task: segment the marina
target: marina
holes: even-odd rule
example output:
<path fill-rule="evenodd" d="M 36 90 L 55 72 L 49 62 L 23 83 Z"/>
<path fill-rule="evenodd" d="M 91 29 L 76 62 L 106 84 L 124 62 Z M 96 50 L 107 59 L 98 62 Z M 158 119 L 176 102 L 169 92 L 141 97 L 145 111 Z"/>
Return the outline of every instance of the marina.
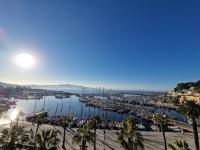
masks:
<path fill-rule="evenodd" d="M 17 108 L 21 110 L 24 114 L 28 115 L 34 113 L 34 112 L 38 112 L 44 109 L 44 111 L 48 112 L 48 115 L 51 116 L 60 116 L 67 115 L 76 117 L 82 119 L 86 119 L 94 115 L 98 115 L 105 118 L 106 116 L 106 112 L 100 109 L 93 107 L 86 106 L 86 104 L 79 101 L 79 97 L 73 95 L 69 98 L 63 98 L 61 99 L 54 96 L 44 96 L 43 99 L 33 99 L 29 100 L 19 99 L 15 101 L 16 103 L 16 105 L 12 105 L 12 108 L 7 112 L 9 113 L 13 109 Z M 121 121 L 127 116 L 124 114 L 120 114 L 116 112 L 108 111 L 107 114 L 107 119 L 110 120 Z"/>
<path fill-rule="evenodd" d="M 110 1 L 69 1 L 65 0 L 33 1 L 19 0 L 15 1 L 3 0 L 0 6 L 0 64 L 1 68 L 0 79 L 0 150 L 173 150 L 200 150 L 200 73 L 199 69 L 200 46 L 199 42 L 200 36 L 199 6 L 200 2 L 180 1 L 122 1 L 118 0 Z"/>
<path fill-rule="evenodd" d="M 38 112 L 48 112 L 48 118 L 46 122 L 50 123 L 53 119 L 55 123 L 57 119 L 57 121 L 63 116 L 69 116 L 75 119 L 77 124 L 82 121 L 83 122 L 93 116 L 99 116 L 103 120 L 117 123 L 118 122 L 120 123 L 130 115 L 133 115 L 140 123 L 148 121 L 148 116 L 155 113 L 161 113 L 165 114 L 170 118 L 178 121 L 187 123 L 188 121 L 187 119 L 178 113 L 173 109 L 165 107 L 160 107 L 152 105 L 142 105 L 141 99 L 145 99 L 145 96 L 134 96 L 133 99 L 125 97 L 120 99 L 115 96 L 115 99 L 112 99 L 112 97 L 108 97 L 103 99 L 96 96 L 84 97 L 80 97 L 76 95 L 72 95 L 68 97 L 64 95 L 56 95 L 52 96 L 44 96 L 40 99 L 15 99 L 14 104 L 10 106 L 11 108 L 4 114 L 8 116 L 10 112 L 17 108 L 25 114 L 24 116 L 26 119 L 31 116 L 32 116 Z"/>

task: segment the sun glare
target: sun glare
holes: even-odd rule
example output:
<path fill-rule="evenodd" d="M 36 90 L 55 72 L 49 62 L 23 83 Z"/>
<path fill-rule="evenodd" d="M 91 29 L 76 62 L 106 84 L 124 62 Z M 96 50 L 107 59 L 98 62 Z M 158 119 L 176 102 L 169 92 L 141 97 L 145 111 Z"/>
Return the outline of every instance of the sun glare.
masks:
<path fill-rule="evenodd" d="M 10 115 L 10 119 L 13 120 L 15 120 L 17 117 L 19 113 L 19 110 L 18 109 L 14 109 L 11 113 Z"/>
<path fill-rule="evenodd" d="M 35 60 L 33 56 L 27 53 L 20 53 L 22 54 L 18 54 L 16 57 L 16 64 L 20 67 L 24 69 L 28 69 L 33 67 L 35 63 Z"/>

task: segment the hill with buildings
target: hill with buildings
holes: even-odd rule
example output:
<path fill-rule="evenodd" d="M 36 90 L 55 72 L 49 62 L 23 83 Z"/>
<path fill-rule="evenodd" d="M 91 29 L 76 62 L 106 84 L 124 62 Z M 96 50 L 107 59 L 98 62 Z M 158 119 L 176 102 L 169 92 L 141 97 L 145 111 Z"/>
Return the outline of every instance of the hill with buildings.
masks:
<path fill-rule="evenodd" d="M 182 83 L 178 83 L 176 87 L 174 89 L 175 93 L 177 91 L 190 90 L 188 89 L 192 88 L 196 90 L 200 91 L 200 80 L 196 82 L 190 82 Z"/>

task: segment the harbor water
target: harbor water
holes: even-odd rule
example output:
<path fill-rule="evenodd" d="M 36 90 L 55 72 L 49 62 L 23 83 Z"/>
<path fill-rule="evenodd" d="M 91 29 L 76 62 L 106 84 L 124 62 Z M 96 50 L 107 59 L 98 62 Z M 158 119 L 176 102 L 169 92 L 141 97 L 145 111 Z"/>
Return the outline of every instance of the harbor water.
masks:
<path fill-rule="evenodd" d="M 109 111 L 105 111 L 98 108 L 97 108 L 86 106 L 86 104 L 79 101 L 79 97 L 73 95 L 69 98 L 65 98 L 61 99 L 55 98 L 55 96 L 46 96 L 41 99 L 34 99 L 28 100 L 22 99 L 16 100 L 16 105 L 12 107 L 13 108 L 8 111 L 8 113 L 13 110 L 12 109 L 16 108 L 20 110 L 26 115 L 33 114 L 31 113 L 43 111 L 41 110 L 47 111 L 49 116 L 55 116 L 68 115 L 79 118 L 80 119 L 86 119 L 96 115 L 100 116 L 100 118 L 107 120 L 116 121 L 120 121 L 124 120 L 127 116 L 127 114 L 122 114 L 115 112 Z M 188 121 L 184 118 L 184 117 L 174 110 L 170 110 L 162 108 L 159 108 L 151 106 L 148 106 L 144 108 L 146 112 L 164 113 L 171 117 L 176 118 L 174 119 L 184 122 Z"/>
<path fill-rule="evenodd" d="M 91 107 L 86 106 L 86 104 L 79 101 L 79 97 L 73 95 L 69 98 L 65 98 L 61 99 L 55 98 L 55 96 L 46 96 L 41 99 L 34 99 L 28 100 L 22 99 L 16 100 L 16 105 L 11 108 L 8 113 L 12 111 L 12 109 L 14 109 L 16 108 L 20 110 L 26 115 L 27 115 L 31 114 L 35 112 L 39 112 L 43 110 L 48 112 L 49 116 L 53 116 L 70 115 L 76 117 L 80 119 L 86 119 L 96 115 L 100 116 L 103 119 L 105 119 L 113 121 L 121 121 L 127 117 L 127 115 L 114 112 L 110 112 L 102 110 L 97 108 Z"/>

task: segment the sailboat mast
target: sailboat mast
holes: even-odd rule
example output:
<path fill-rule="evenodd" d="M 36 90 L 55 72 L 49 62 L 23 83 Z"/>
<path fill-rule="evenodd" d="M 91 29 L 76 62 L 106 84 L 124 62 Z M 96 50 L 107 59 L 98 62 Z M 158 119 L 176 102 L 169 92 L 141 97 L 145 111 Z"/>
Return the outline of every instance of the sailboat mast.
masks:
<path fill-rule="evenodd" d="M 46 93 L 46 89 L 45 92 L 43 100 L 44 100 L 43 105 L 43 113 L 45 109 L 45 103 Z"/>
<path fill-rule="evenodd" d="M 58 108 L 58 104 L 57 103 L 56 112 L 55 110 L 55 115 L 53 116 L 56 116 Z"/>
<path fill-rule="evenodd" d="M 35 100 L 34 112 L 35 115 L 36 112 L 36 101 L 38 100 Z"/>

